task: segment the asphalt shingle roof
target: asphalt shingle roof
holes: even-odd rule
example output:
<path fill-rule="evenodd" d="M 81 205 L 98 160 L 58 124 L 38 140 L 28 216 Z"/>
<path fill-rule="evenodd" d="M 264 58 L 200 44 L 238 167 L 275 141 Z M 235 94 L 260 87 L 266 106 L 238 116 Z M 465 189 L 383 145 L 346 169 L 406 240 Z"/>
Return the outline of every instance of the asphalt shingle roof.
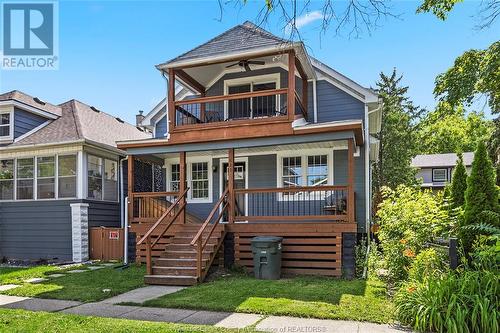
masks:
<path fill-rule="evenodd" d="M 57 116 L 61 116 L 62 112 L 61 107 L 46 102 L 42 100 L 38 100 L 41 102 L 37 102 L 35 97 L 29 95 L 17 90 L 14 90 L 0 95 L 0 101 L 14 100 L 25 105 L 36 108 L 43 111 L 50 113 Z"/>
<path fill-rule="evenodd" d="M 456 153 L 448 153 L 444 154 L 438 154 L 418 155 L 413 158 L 411 165 L 414 167 L 422 168 L 425 167 L 451 167 L 456 165 L 457 157 Z M 465 152 L 463 155 L 464 166 L 471 166 L 474 156 L 474 152 Z"/>
<path fill-rule="evenodd" d="M 270 33 L 248 21 L 244 23 L 236 26 L 213 38 L 207 42 L 198 46 L 191 50 L 179 56 L 164 63 L 165 64 L 205 57 L 244 51 L 255 48 L 271 46 L 279 46 L 290 41 L 278 37 Z"/>

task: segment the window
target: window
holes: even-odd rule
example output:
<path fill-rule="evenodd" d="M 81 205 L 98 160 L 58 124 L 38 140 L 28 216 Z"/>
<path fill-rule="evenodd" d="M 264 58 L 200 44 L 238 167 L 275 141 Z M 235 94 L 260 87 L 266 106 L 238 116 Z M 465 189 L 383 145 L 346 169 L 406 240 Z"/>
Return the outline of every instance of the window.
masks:
<path fill-rule="evenodd" d="M 17 159 L 17 199 L 19 200 L 30 199 L 34 198 L 33 188 L 34 189 L 34 158 L 24 158 L 22 159 Z"/>
<path fill-rule="evenodd" d="M 55 198 L 55 159 L 54 155 L 49 157 L 37 157 L 37 199 L 51 199 Z"/>
<path fill-rule="evenodd" d="M 71 198 L 77 196 L 76 190 L 77 174 L 77 160 L 76 155 L 66 155 L 58 157 L 58 198 Z"/>
<path fill-rule="evenodd" d="M 105 162 L 104 186 L 104 200 L 116 201 L 118 197 L 117 174 L 117 162 L 115 161 L 106 159 Z"/>
<path fill-rule="evenodd" d="M 283 187 L 289 187 L 302 186 L 302 161 L 301 157 L 283 157 L 283 164 L 282 183 Z"/>
<path fill-rule="evenodd" d="M 14 200 L 14 159 L 7 159 L 5 160 L 0 160 L 0 200 Z"/>
<path fill-rule="evenodd" d="M 447 180 L 447 169 L 434 169 L 433 168 L 432 173 L 433 182 L 446 182 Z"/>
<path fill-rule="evenodd" d="M 199 162 L 197 163 L 191 163 L 191 187 L 192 199 L 209 199 L 209 180 L 208 175 L 209 177 L 208 162 Z"/>
<path fill-rule="evenodd" d="M 87 198 L 101 200 L 102 198 L 102 189 L 103 185 L 102 178 L 102 158 L 96 157 L 88 154 L 87 172 L 88 170 L 88 189 Z"/>
<path fill-rule="evenodd" d="M 171 191 L 175 191 L 175 192 L 179 191 L 180 179 L 180 165 L 178 164 L 172 164 L 171 167 L 170 189 Z"/>
<path fill-rule="evenodd" d="M 328 172 L 327 155 L 317 155 L 315 156 L 308 156 L 307 177 L 307 186 L 313 186 L 326 185 L 328 180 Z"/>
<path fill-rule="evenodd" d="M 0 113 L 0 139 L 5 138 L 10 138 L 11 134 L 11 111 L 7 112 Z"/>
<path fill-rule="evenodd" d="M 280 166 L 278 182 L 280 182 L 280 187 L 320 186 L 330 184 L 332 184 L 333 174 L 330 166 L 331 162 L 331 154 L 325 154 L 282 157 Z"/>

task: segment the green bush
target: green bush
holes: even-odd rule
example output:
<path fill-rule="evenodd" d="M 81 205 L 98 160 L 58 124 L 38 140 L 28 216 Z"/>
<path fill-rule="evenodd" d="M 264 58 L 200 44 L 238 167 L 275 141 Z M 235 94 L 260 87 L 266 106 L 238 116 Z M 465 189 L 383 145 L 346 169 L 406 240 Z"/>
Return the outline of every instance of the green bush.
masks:
<path fill-rule="evenodd" d="M 499 327 L 500 305 L 498 276 L 494 272 L 484 271 L 467 271 L 458 273 L 451 272 L 440 278 L 426 279 L 421 283 L 411 282 L 404 285 L 395 296 L 395 302 L 398 313 L 399 320 L 404 324 L 410 325 L 416 330 L 420 332 L 434 331 L 438 332 L 469 333 L 499 333 Z"/>
<path fill-rule="evenodd" d="M 368 239 L 364 238 L 355 246 L 355 274 L 356 278 L 362 278 L 365 266 L 366 260 L 367 244 L 367 240 Z"/>
<path fill-rule="evenodd" d="M 450 192 L 451 196 L 451 199 L 453 207 L 460 207 L 464 205 L 465 201 L 465 192 L 467 188 L 467 173 L 465 167 L 463 163 L 463 157 L 461 153 L 458 156 L 458 163 L 454 169 L 452 179 Z"/>
<path fill-rule="evenodd" d="M 438 253 L 434 248 L 430 248 L 422 251 L 416 256 L 413 262 L 409 271 L 409 279 L 415 281 L 422 282 L 428 278 L 434 278 L 438 277 L 443 274 L 446 270 L 446 266 L 447 264 L 443 255 Z"/>
<path fill-rule="evenodd" d="M 393 281 L 397 282 L 407 279 L 410 266 L 415 257 L 425 248 L 425 244 L 431 241 L 437 237 L 446 236 L 451 227 L 451 220 L 449 214 L 449 210 L 444 208 L 442 195 L 436 195 L 429 191 L 422 191 L 417 188 L 399 186 L 395 191 L 384 187 L 383 192 L 384 200 L 379 206 L 377 214 L 380 225 L 378 235 L 380 240 L 389 277 Z"/>

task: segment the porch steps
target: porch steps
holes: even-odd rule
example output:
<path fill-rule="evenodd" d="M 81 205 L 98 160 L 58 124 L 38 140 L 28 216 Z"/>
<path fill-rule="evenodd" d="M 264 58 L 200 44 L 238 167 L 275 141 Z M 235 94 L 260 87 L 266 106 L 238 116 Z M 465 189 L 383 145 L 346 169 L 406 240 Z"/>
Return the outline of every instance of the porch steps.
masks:
<path fill-rule="evenodd" d="M 152 271 L 152 275 L 145 275 L 144 280 L 146 284 L 188 286 L 198 283 L 197 272 L 197 257 L 196 246 L 191 246 L 190 243 L 200 229 L 201 224 L 186 224 L 179 227 L 170 243 L 165 246 L 165 251 L 161 254 L 159 258 L 153 259 Z M 224 225 L 218 225 L 210 237 L 202 254 L 202 271 L 206 273 L 215 257 L 219 248 L 223 241 L 225 233 L 224 229 Z M 208 237 L 209 231 L 207 230 L 203 232 L 203 241 Z"/>

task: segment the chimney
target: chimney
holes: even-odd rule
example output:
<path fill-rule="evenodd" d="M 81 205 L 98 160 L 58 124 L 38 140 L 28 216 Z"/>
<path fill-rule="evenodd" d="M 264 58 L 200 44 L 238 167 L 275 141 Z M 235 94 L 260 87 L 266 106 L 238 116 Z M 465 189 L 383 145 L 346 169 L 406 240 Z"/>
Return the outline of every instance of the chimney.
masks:
<path fill-rule="evenodd" d="M 139 110 L 139 114 L 136 115 L 136 126 L 142 126 L 142 121 L 144 120 L 145 116 L 143 115 L 143 111 L 141 110 Z"/>

